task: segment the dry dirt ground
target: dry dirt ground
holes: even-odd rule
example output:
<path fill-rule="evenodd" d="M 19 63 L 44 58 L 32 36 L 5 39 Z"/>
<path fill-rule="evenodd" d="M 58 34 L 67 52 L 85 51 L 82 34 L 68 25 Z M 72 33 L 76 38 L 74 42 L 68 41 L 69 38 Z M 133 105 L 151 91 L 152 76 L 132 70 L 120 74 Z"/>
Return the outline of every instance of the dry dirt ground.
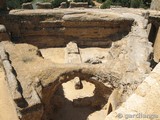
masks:
<path fill-rule="evenodd" d="M 107 59 L 109 49 L 107 48 L 101 48 L 96 47 L 92 48 L 79 48 L 80 54 L 82 61 L 82 63 L 84 63 L 89 59 L 100 58 L 104 58 L 100 61 L 102 61 L 102 63 L 107 63 L 108 57 Z M 66 62 L 65 57 L 66 53 L 65 52 L 65 48 L 63 47 L 59 48 L 52 48 L 40 49 L 41 52 L 43 57 L 48 60 L 52 61 L 54 63 L 58 64 L 62 64 Z"/>
<path fill-rule="evenodd" d="M 40 50 L 42 54 L 42 56 L 46 59 L 50 60 L 54 63 L 64 63 L 65 61 L 65 53 L 64 48 L 50 48 L 46 49 L 42 49 Z"/>
<path fill-rule="evenodd" d="M 15 107 L 10 94 L 7 83 L 5 79 L 5 75 L 2 67 L 0 65 L 0 120 L 18 120 L 17 115 L 17 111 L 16 113 Z"/>

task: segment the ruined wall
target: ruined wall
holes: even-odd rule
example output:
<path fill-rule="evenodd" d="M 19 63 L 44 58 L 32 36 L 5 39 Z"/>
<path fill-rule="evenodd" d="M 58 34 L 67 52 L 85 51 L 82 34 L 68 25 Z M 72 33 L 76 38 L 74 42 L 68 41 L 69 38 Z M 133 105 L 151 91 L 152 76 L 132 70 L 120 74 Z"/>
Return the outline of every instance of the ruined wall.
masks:
<path fill-rule="evenodd" d="M 130 31 L 132 23 L 133 23 L 133 19 L 122 18 L 119 14 L 114 14 L 106 13 L 102 15 L 97 11 L 93 12 L 89 12 L 86 10 L 75 10 L 73 11 L 65 9 L 67 10 L 56 10 L 46 11 L 42 10 L 18 11 L 11 11 L 9 15 L 6 15 L 0 16 L 0 23 L 3 23 L 11 34 L 12 35 L 12 39 L 16 42 L 21 42 L 30 43 L 39 47 L 47 47 L 64 46 L 70 41 L 74 41 L 80 46 L 106 46 L 110 45 L 111 41 L 117 40 L 122 38 L 124 36 Z"/>
<path fill-rule="evenodd" d="M 152 0 L 151 7 L 151 9 L 156 10 L 160 10 L 160 1 L 158 0 Z"/>
<path fill-rule="evenodd" d="M 6 75 L 5 71 L 6 72 L 3 65 L 6 64 L 6 59 L 5 61 L 3 57 L 2 59 L 1 53 L 2 55 L 1 43 L 0 46 L 0 107 L 1 105 L 0 110 L 0 119 L 3 120 L 19 120 L 18 117 L 16 109 L 16 106 L 13 101 L 11 93 L 8 86 L 9 86 L 8 83 L 9 81 L 6 80 Z"/>

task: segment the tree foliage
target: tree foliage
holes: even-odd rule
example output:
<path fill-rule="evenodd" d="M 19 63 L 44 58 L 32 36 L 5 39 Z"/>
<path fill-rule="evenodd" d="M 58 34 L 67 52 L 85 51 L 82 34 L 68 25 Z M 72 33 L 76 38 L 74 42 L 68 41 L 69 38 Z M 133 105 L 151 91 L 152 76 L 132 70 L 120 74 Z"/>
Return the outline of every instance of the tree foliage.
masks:
<path fill-rule="evenodd" d="M 102 9 L 107 8 L 111 7 L 109 6 L 112 5 L 126 7 L 141 8 L 139 7 L 144 8 L 146 8 L 150 6 L 151 0 L 96 0 L 97 2 L 102 3 L 103 3 L 101 7 Z M 63 2 L 67 2 L 67 0 L 6 0 L 7 2 L 7 7 L 10 9 L 21 8 L 21 4 L 27 2 L 51 2 L 53 7 L 57 7 L 61 5 L 60 4 Z M 87 0 L 72 0 L 75 2 L 84 2 L 89 1 Z M 90 1 L 89 4 L 93 3 L 91 1 L 93 0 L 89 0 Z"/>
<path fill-rule="evenodd" d="M 6 0 L 7 7 L 10 9 L 12 9 L 21 8 L 21 4 L 27 2 L 31 2 L 33 0 Z"/>
<path fill-rule="evenodd" d="M 150 7 L 151 0 L 97 0 L 97 2 L 103 2 L 102 7 L 103 9 L 106 5 L 106 8 L 110 8 L 108 6 L 108 2 L 111 3 L 112 3 L 112 5 L 125 7 L 140 8 L 146 8 Z"/>
<path fill-rule="evenodd" d="M 111 4 L 112 6 L 112 1 L 110 0 L 108 0 L 104 2 L 100 7 L 101 9 L 110 8 Z"/>
<path fill-rule="evenodd" d="M 52 0 L 52 5 L 55 9 L 55 7 L 59 7 L 62 2 L 67 2 L 67 0 Z"/>

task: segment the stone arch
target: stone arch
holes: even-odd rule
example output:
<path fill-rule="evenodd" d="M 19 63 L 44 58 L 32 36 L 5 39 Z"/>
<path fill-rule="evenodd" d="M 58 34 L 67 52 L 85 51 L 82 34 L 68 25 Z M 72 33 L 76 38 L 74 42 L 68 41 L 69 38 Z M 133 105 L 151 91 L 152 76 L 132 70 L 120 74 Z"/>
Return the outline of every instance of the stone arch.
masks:
<path fill-rule="evenodd" d="M 51 110 L 52 112 L 52 109 L 50 103 L 52 97 L 56 91 L 62 84 L 67 82 L 75 78 L 75 77 L 79 77 L 82 80 L 84 80 L 91 83 L 95 85 L 95 89 L 94 94 L 97 95 L 98 98 L 103 97 L 106 101 L 106 103 L 108 99 L 113 90 L 113 89 L 111 86 L 110 88 L 106 86 L 100 81 L 97 78 L 96 80 L 94 75 L 89 73 L 85 73 L 81 71 L 72 71 L 70 72 L 66 72 L 62 74 L 59 75 L 56 80 L 55 80 L 47 86 L 48 87 L 43 88 L 42 95 L 42 101 L 44 104 L 44 112 L 43 119 L 46 120 L 46 118 L 50 112 Z"/>

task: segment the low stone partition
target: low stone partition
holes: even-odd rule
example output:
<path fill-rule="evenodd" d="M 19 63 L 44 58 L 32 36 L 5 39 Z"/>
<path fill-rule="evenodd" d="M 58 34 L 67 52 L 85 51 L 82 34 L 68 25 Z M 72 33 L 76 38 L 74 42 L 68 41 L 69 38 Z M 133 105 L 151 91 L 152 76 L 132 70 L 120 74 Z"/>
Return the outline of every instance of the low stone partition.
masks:
<path fill-rule="evenodd" d="M 15 10 L 11 11 L 8 15 L 0 15 L 0 23 L 3 23 L 12 36 L 12 41 L 19 43 L 27 43 L 35 45 L 40 48 L 49 47 L 60 47 L 64 46 L 71 41 L 76 42 L 78 46 L 85 46 L 83 47 L 90 46 L 108 47 L 111 45 L 112 41 L 119 40 L 130 32 L 132 24 L 134 20 L 130 18 L 126 18 L 119 14 L 115 14 L 115 13 L 97 10 L 83 9 L 85 10 L 71 9 L 62 9 L 46 10 L 42 10 Z"/>
<path fill-rule="evenodd" d="M 49 2 L 42 3 L 38 2 L 36 4 L 37 9 L 51 9 L 52 8 L 52 4 Z"/>
<path fill-rule="evenodd" d="M 67 2 L 63 2 L 60 4 L 60 8 L 67 8 Z"/>
<path fill-rule="evenodd" d="M 33 6 L 31 2 L 27 2 L 29 3 L 23 3 L 22 5 L 22 9 L 33 9 Z"/>
<path fill-rule="evenodd" d="M 8 61 L 8 57 L 3 47 L 1 45 L 0 47 L 0 57 L 2 61 L 6 76 L 6 77 L 8 81 L 9 86 L 12 94 L 12 96 L 14 100 L 17 104 L 17 106 L 21 107 L 20 106 L 24 103 L 19 102 L 24 100 L 21 99 L 23 99 L 21 94 L 19 90 L 19 87 L 18 82 L 14 73 L 13 73 L 14 71 L 12 66 L 11 65 L 9 59 Z"/>
<path fill-rule="evenodd" d="M 9 54 L 6 52 L 4 47 L 0 44 L 0 57 L 2 61 L 2 65 L 3 65 L 6 77 L 12 97 L 16 105 L 18 117 L 22 120 L 30 120 L 28 119 L 40 120 L 43 109 L 41 101 L 35 89 L 34 88 L 30 88 L 32 89 L 32 96 L 35 96 L 31 99 L 35 102 L 33 102 L 28 105 L 28 104 L 23 95 L 23 89 L 20 82 L 18 80 L 16 76 L 17 73 L 16 72 L 12 66 L 9 59 Z"/>
<path fill-rule="evenodd" d="M 89 6 L 88 7 L 88 2 L 71 2 L 69 7 L 72 8 L 79 7 L 88 8 Z"/>
<path fill-rule="evenodd" d="M 2 61 L 0 56 L 0 107 L 1 105 L 0 110 L 0 119 L 3 120 L 19 120 L 18 117 L 16 107 L 12 97 L 11 92 L 8 86 L 8 81 L 6 80 L 5 71 L 4 72 Z"/>

